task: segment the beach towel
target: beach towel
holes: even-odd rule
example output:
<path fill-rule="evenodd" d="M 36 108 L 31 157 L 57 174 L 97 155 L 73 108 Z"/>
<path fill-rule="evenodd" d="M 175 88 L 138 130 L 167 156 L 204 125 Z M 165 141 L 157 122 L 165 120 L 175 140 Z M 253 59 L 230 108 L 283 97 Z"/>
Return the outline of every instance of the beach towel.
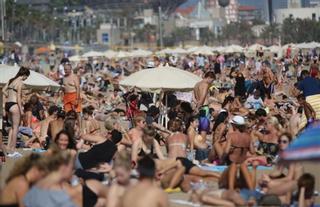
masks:
<path fill-rule="evenodd" d="M 229 167 L 225 165 L 212 166 L 214 165 L 200 165 L 199 167 L 204 170 L 212 171 L 217 172 L 222 172 L 227 168 Z M 271 170 L 274 168 L 272 167 L 263 166 L 259 166 L 258 165 L 257 170 Z M 249 167 L 250 170 L 253 167 Z"/>
<path fill-rule="evenodd" d="M 76 91 L 71 93 L 65 93 L 63 98 L 64 108 L 65 112 L 69 112 L 69 111 L 73 110 L 79 113 L 80 113 L 82 109 L 81 108 L 81 103 L 80 103 L 76 105 L 77 95 Z"/>

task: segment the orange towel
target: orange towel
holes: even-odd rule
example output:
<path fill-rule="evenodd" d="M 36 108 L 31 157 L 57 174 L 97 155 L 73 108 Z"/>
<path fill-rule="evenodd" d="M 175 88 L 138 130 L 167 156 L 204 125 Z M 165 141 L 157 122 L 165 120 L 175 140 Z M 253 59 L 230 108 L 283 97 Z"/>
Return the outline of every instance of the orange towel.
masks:
<path fill-rule="evenodd" d="M 63 99 L 64 104 L 64 108 L 65 112 L 69 112 L 69 111 L 73 110 L 79 113 L 81 112 L 81 105 L 80 101 L 79 104 L 76 104 L 77 97 L 77 93 L 75 92 L 71 92 L 73 93 L 65 93 Z"/>

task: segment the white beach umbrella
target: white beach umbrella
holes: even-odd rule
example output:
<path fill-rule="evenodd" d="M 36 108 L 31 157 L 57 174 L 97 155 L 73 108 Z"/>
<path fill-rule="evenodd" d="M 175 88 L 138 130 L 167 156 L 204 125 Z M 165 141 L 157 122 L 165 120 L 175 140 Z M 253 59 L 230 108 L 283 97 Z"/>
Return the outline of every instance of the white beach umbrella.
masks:
<path fill-rule="evenodd" d="M 151 51 L 140 49 L 136 49 L 138 50 L 134 50 L 130 52 L 130 57 L 148 57 L 152 55 L 153 53 Z"/>
<path fill-rule="evenodd" d="M 117 56 L 117 52 L 112 50 L 108 50 L 103 53 L 104 57 L 110 58 L 108 59 L 115 58 Z"/>
<path fill-rule="evenodd" d="M 87 58 L 99 57 L 103 57 L 104 55 L 104 53 L 95 51 L 90 51 L 88 52 L 83 54 L 82 57 Z"/>
<path fill-rule="evenodd" d="M 263 49 L 261 50 L 266 50 L 267 48 L 263 45 L 257 43 L 255 44 L 254 44 L 250 46 L 249 45 L 248 51 L 255 51 L 260 50 L 261 47 Z"/>
<path fill-rule="evenodd" d="M 191 91 L 194 87 L 197 82 L 201 81 L 201 78 L 191 73 L 174 67 L 166 66 L 162 66 L 155 68 L 142 70 L 132 74 L 120 81 L 120 85 L 125 86 L 136 87 L 148 91 Z"/>

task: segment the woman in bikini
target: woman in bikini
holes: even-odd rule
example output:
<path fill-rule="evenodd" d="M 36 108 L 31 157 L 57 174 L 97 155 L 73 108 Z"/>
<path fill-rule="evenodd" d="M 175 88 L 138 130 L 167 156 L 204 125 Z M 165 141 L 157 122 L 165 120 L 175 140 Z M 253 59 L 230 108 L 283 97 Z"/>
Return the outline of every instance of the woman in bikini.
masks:
<path fill-rule="evenodd" d="M 247 158 L 247 153 L 255 154 L 254 148 L 254 144 L 251 138 L 249 133 L 246 132 L 246 125 L 244 118 L 240 116 L 234 116 L 231 121 L 232 126 L 234 131 L 227 134 L 227 143 L 225 153 L 228 154 L 228 160 L 230 165 L 229 170 L 229 179 L 228 177 L 229 190 L 234 190 L 235 182 L 235 178 L 237 173 L 238 167 L 243 175 L 247 184 L 248 188 L 252 190 L 254 187 L 247 167 L 247 163 L 245 161 Z"/>
<path fill-rule="evenodd" d="M 8 149 L 10 153 L 8 156 L 17 156 L 21 155 L 20 153 L 16 152 L 15 151 L 16 147 L 16 143 L 18 131 L 21 119 L 21 115 L 23 114 L 22 101 L 22 95 L 23 81 L 24 81 L 29 77 L 30 73 L 29 69 L 22 66 L 16 75 L 16 76 L 9 80 L 9 81 L 6 85 L 3 90 L 3 92 L 6 97 L 5 110 L 8 118 L 11 123 L 12 126 L 9 132 L 8 143 Z"/>
<path fill-rule="evenodd" d="M 131 158 L 134 165 L 136 164 L 139 159 L 147 155 L 152 157 L 156 157 L 159 159 L 163 160 L 164 156 L 162 152 L 159 144 L 154 137 L 156 134 L 156 132 L 153 127 L 148 126 L 143 130 L 144 132 L 142 139 L 137 140 L 133 143 L 132 147 L 132 151 Z"/>

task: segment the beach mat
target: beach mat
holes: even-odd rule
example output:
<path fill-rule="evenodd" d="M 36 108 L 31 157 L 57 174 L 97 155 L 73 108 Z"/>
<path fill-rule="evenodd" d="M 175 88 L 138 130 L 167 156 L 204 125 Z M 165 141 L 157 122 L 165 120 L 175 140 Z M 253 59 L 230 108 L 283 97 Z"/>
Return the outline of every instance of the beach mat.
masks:
<path fill-rule="evenodd" d="M 212 166 L 214 165 L 209 165 L 203 164 L 205 165 L 199 165 L 200 168 L 204 170 L 212 171 L 217 172 L 222 172 L 229 166 L 224 165 Z M 259 166 L 258 165 L 257 170 L 271 170 L 274 168 L 272 167 L 263 166 Z M 249 169 L 252 169 L 251 165 L 250 167 L 249 165 Z"/>

